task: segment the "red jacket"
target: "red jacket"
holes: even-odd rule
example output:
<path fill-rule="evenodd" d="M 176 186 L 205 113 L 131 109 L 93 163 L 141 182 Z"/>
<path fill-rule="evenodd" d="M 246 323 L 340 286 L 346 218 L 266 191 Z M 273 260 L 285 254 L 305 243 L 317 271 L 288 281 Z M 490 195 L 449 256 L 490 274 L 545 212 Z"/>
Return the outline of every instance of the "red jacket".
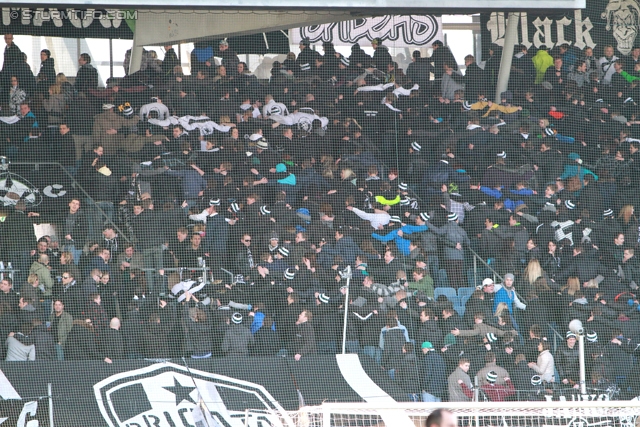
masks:
<path fill-rule="evenodd" d="M 481 389 L 486 395 L 490 401 L 497 402 L 502 402 L 508 397 L 516 393 L 514 386 L 510 379 L 506 381 L 504 385 L 488 384 L 482 385 Z"/>

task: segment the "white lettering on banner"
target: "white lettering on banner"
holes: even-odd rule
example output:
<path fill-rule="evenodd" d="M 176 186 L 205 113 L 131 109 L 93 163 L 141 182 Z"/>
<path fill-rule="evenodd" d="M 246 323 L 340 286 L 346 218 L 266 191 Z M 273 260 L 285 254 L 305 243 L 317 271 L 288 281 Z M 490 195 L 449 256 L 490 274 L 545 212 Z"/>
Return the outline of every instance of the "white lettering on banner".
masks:
<path fill-rule="evenodd" d="M 27 421 L 27 416 L 34 417 L 36 416 L 38 405 L 38 401 L 30 401 L 25 403 L 17 420 L 16 427 L 39 427 L 39 420 L 31 420 Z M 0 371 L 0 400 L 7 401 L 15 401 L 20 400 L 22 398 L 2 371 Z M 1 425 L 10 418 L 7 417 L 3 417 L 0 412 L 0 425 Z"/>
<path fill-rule="evenodd" d="M 521 44 L 524 45 L 528 49 L 530 48 L 532 44 L 529 40 L 528 18 L 526 13 L 522 13 L 520 18 L 521 26 Z"/>
<path fill-rule="evenodd" d="M 536 32 L 533 37 L 535 47 L 538 47 L 542 45 L 546 45 L 546 47 L 550 49 L 554 47 L 555 45 L 552 40 L 551 31 L 551 25 L 553 21 L 546 17 L 542 21 L 538 16 L 533 22 L 533 24 L 536 28 Z M 544 33 L 541 31 L 541 27 L 544 27 Z M 543 39 L 541 42 L 541 35 Z"/>
<path fill-rule="evenodd" d="M 520 32 L 519 43 L 529 48 L 533 45 L 537 48 L 544 45 L 548 48 L 552 48 L 557 45 L 566 44 L 573 45 L 580 49 L 587 47 L 594 47 L 596 46 L 589 32 L 593 29 L 593 24 L 588 17 L 582 20 L 582 10 L 575 10 L 573 20 L 565 16 L 558 20 L 553 20 L 547 17 L 537 17 L 531 21 L 536 30 L 533 36 L 533 40 L 529 40 L 529 29 L 528 25 L 529 19 L 526 13 L 521 13 L 519 30 Z M 487 24 L 487 29 L 491 35 L 491 42 L 504 47 L 504 40 L 506 29 L 506 21 L 505 14 L 501 12 L 495 12 L 491 14 Z M 565 27 L 569 27 L 573 22 L 576 40 L 572 41 L 565 38 Z M 554 42 L 551 29 L 554 23 L 556 27 L 556 39 Z"/>
<path fill-rule="evenodd" d="M 27 415 L 29 415 L 32 417 L 36 416 L 38 405 L 37 401 L 26 402 L 18 419 L 16 427 L 39 427 L 39 423 L 38 420 L 34 420 L 26 421 Z"/>
<path fill-rule="evenodd" d="M 53 184 L 46 186 L 43 190 L 43 192 L 47 197 L 54 198 L 62 197 L 68 193 L 65 189 L 64 191 L 64 186 L 60 184 Z"/>
<path fill-rule="evenodd" d="M 593 26 L 588 16 L 583 22 L 582 18 L 582 14 L 581 10 L 575 10 L 575 34 L 576 40 L 574 46 L 580 49 L 583 49 L 588 46 L 593 48 L 595 45 L 589 33 Z"/>
<path fill-rule="evenodd" d="M 14 417 L 12 421 L 16 423 L 9 427 L 40 427 L 40 422 L 36 419 L 31 419 L 27 421 L 27 417 L 33 418 L 37 416 L 38 402 L 36 401 L 29 401 L 24 404 L 20 413 L 16 421 Z M 9 417 L 4 417 L 0 413 L 0 425 L 4 426 L 5 421 L 9 420 Z"/>
<path fill-rule="evenodd" d="M 300 35 L 300 39 L 307 37 L 312 41 L 327 40 L 331 40 L 333 30 L 337 24 L 335 22 L 330 24 L 318 25 L 300 28 L 300 31 L 295 33 Z"/>
<path fill-rule="evenodd" d="M 10 25 L 11 23 L 11 10 L 6 8 L 2 8 L 2 24 L 6 26 Z"/>
<path fill-rule="evenodd" d="M 559 396 L 557 401 L 563 401 L 563 402 L 568 400 L 573 401 L 610 401 L 609 395 L 605 393 L 600 393 L 602 394 L 598 394 L 582 395 L 583 394 L 571 395 L 568 397 L 571 399 L 567 399 L 567 396 Z M 545 395 L 545 401 L 554 401 L 553 396 L 549 395 Z"/>
<path fill-rule="evenodd" d="M 43 23 L 51 21 L 58 28 L 64 26 L 62 21 L 69 13 L 63 10 L 57 17 L 53 10 L 46 11 L 43 9 L 38 9 L 34 12 L 41 12 L 36 14 L 33 18 L 33 26 L 42 26 Z M 25 12 L 31 12 L 26 9 L 23 13 L 23 20 L 24 18 Z"/>
<path fill-rule="evenodd" d="M 394 47 L 420 46 L 428 44 L 436 39 L 443 40 L 441 18 L 429 15 L 403 15 L 397 16 L 390 15 L 381 17 L 369 18 L 305 27 L 292 31 L 294 43 L 298 43 L 302 38 L 309 38 L 311 42 L 332 41 L 335 45 L 355 43 L 363 39 L 371 40 L 375 38 L 379 38 L 395 42 Z"/>
<path fill-rule="evenodd" d="M 556 21 L 557 31 L 557 45 L 561 45 L 566 44 L 570 45 L 573 43 L 570 41 L 565 40 L 564 33 L 564 27 L 569 25 L 571 24 L 571 20 L 566 17 L 564 17 L 561 19 Z"/>

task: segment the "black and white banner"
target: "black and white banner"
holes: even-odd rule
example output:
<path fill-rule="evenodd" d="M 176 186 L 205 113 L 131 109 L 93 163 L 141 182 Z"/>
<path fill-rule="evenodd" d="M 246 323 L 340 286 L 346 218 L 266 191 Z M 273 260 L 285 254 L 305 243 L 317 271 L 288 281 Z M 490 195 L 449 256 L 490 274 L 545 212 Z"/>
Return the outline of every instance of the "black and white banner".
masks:
<path fill-rule="evenodd" d="M 389 15 L 381 17 L 363 18 L 348 21 L 304 27 L 291 30 L 292 43 L 298 44 L 302 38 L 308 37 L 312 43 L 330 41 L 337 45 L 351 45 L 359 42 L 363 47 L 375 38 L 381 38 L 388 47 L 400 48 L 421 46 L 430 47 L 432 42 L 436 40 L 443 40 L 442 24 L 441 17 L 426 15 Z"/>
<path fill-rule="evenodd" d="M 5 427 L 47 427 L 50 425 L 49 420 L 49 402 L 47 398 L 42 399 L 28 400 L 10 400 L 0 401 L 0 426 Z"/>
<path fill-rule="evenodd" d="M 47 427 L 50 425 L 49 418 L 49 400 L 46 394 L 40 397 L 22 397 L 1 370 L 0 372 L 0 426 L 5 427 Z"/>
<path fill-rule="evenodd" d="M 8 171 L 0 171 L 0 206 L 13 206 L 20 200 L 24 201 L 28 211 L 39 212 L 43 222 L 56 220 L 60 214 L 68 209 L 68 204 L 72 197 L 77 197 L 76 191 L 72 185 L 72 181 L 59 165 L 40 164 L 37 170 L 31 165 L 12 164 Z"/>
<path fill-rule="evenodd" d="M 325 401 L 350 402 L 372 401 L 354 382 L 368 380 L 372 385 L 366 388 L 378 399 L 384 398 L 387 403 L 406 399 L 405 395 L 386 373 L 373 363 L 363 365 L 360 376 L 343 375 L 335 356 L 306 356 L 297 362 L 289 358 L 227 358 L 203 360 L 178 360 L 166 361 L 122 360 L 107 364 L 101 361 L 67 362 L 18 362 L 0 363 L 0 426 L 45 427 L 49 425 L 48 399 L 28 399 L 20 396 L 47 396 L 47 384 L 51 383 L 54 426 L 126 427 L 162 427 L 195 426 L 202 407 L 208 410 L 215 425 L 230 427 L 287 427 L 295 425 L 286 412 L 298 410 L 301 405 L 318 405 Z M 351 366 L 348 372 L 357 372 L 356 367 Z"/>
<path fill-rule="evenodd" d="M 566 43 L 579 49 L 601 47 L 612 45 L 616 50 L 616 55 L 629 55 L 634 45 L 640 42 L 638 37 L 640 29 L 640 2 L 636 0 L 588 0 L 586 9 L 570 11 L 560 15 L 540 15 L 521 13 L 519 19 L 517 43 L 538 48 L 543 45 L 549 48 Z M 489 48 L 492 42 L 504 47 L 504 38 L 506 31 L 507 14 L 498 11 L 481 14 L 483 53 L 484 58 L 488 55 Z M 602 55 L 601 50 L 597 50 L 595 55 Z"/>

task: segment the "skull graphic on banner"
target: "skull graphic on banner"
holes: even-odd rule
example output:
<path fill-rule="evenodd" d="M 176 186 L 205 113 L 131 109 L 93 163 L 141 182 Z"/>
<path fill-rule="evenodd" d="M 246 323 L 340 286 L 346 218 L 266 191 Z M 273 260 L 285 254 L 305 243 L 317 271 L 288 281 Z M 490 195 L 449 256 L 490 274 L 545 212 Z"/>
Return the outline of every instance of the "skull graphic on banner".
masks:
<path fill-rule="evenodd" d="M 636 0 L 610 0 L 600 18 L 607 20 L 605 30 L 611 31 L 617 43 L 617 50 L 624 55 L 628 55 L 633 48 L 640 23 L 640 8 Z"/>

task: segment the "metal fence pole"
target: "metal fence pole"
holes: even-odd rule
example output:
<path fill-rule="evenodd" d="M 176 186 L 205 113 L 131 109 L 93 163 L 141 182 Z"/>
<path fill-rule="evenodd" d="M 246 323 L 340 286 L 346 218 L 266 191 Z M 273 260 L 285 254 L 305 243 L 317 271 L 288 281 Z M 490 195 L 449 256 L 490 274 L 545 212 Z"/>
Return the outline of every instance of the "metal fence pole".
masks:
<path fill-rule="evenodd" d="M 584 332 L 579 334 L 578 339 L 579 337 L 579 361 L 580 391 L 583 396 L 587 394 L 586 384 L 585 363 L 585 345 L 584 341 L 585 337 Z"/>
<path fill-rule="evenodd" d="M 53 409 L 52 388 L 52 384 L 48 382 L 47 390 L 48 390 L 49 410 L 49 423 L 50 427 L 54 427 L 54 416 Z"/>
<path fill-rule="evenodd" d="M 474 277 L 474 286 L 477 286 L 478 281 L 477 274 L 477 258 L 474 253 L 473 257 L 473 261 Z"/>
<path fill-rule="evenodd" d="M 322 418 L 323 416 L 322 425 L 324 427 L 331 427 L 331 414 L 330 409 L 327 408 L 323 406 L 322 409 Z"/>
<path fill-rule="evenodd" d="M 352 276 L 351 267 L 350 265 L 345 268 L 345 270 L 341 273 L 342 277 L 346 277 L 347 283 L 345 297 L 344 317 L 343 322 L 342 350 L 342 354 L 346 354 L 346 337 L 348 316 L 349 306 L 349 287 L 351 278 Z"/>

